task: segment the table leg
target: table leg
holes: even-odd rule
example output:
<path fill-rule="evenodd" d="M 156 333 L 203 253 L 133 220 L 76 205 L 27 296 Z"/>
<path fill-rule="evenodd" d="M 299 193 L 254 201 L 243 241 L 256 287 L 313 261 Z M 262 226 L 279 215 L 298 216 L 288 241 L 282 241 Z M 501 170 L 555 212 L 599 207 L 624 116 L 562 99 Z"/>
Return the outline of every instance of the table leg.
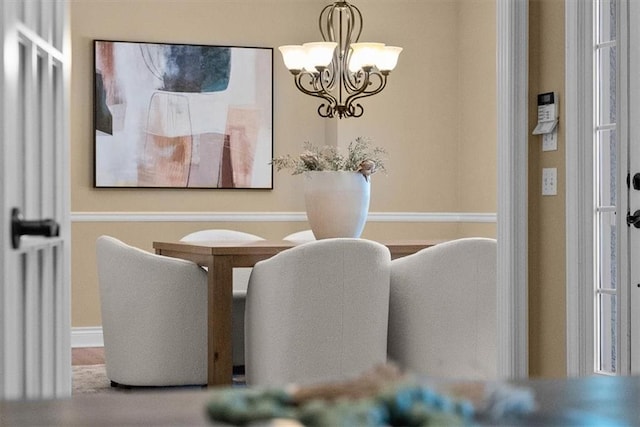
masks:
<path fill-rule="evenodd" d="M 208 271 L 208 386 L 232 384 L 232 305 L 233 269 L 231 256 L 214 256 Z"/>

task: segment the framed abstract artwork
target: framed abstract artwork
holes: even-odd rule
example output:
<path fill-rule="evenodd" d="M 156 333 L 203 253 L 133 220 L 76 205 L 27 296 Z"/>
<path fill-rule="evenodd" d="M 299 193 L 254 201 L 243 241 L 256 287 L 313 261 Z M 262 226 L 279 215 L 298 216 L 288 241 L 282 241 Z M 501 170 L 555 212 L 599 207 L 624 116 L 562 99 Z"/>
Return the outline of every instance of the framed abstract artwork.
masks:
<path fill-rule="evenodd" d="M 273 171 L 270 163 L 273 155 L 273 48 L 238 47 L 94 40 L 94 186 L 101 188 L 206 188 L 229 189 L 273 189 Z"/>

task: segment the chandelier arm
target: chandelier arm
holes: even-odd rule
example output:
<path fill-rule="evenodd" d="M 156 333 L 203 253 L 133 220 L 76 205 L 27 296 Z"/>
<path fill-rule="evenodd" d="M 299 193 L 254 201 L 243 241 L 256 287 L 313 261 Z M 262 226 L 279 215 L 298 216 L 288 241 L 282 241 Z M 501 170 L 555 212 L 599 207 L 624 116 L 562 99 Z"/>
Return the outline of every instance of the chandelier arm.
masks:
<path fill-rule="evenodd" d="M 305 93 L 311 92 L 324 93 L 330 93 L 334 86 L 335 80 L 335 76 L 333 72 L 328 68 L 322 68 L 315 73 L 304 70 L 298 73 L 296 77 L 300 85 L 296 87 L 304 86 L 302 82 L 302 77 L 309 77 L 308 86 L 313 88 L 313 90 L 307 89 L 304 90 Z M 326 76 L 326 84 L 325 80 L 324 76 Z"/>
<path fill-rule="evenodd" d="M 335 111 L 337 111 L 339 118 L 348 117 L 352 117 L 356 118 L 362 116 L 364 110 L 361 104 L 358 103 L 354 104 L 344 104 L 336 106 Z"/>
<path fill-rule="evenodd" d="M 333 118 L 335 113 L 335 108 L 328 104 L 322 103 L 318 106 L 318 107 L 317 111 L 320 116 L 324 118 Z"/>
<path fill-rule="evenodd" d="M 309 95 L 316 96 L 320 95 L 313 95 L 323 92 L 323 90 L 318 84 L 318 80 L 319 78 L 317 74 L 304 70 L 294 75 L 294 81 L 298 89 L 304 93 Z M 307 77 L 309 79 L 306 83 L 302 80 Z M 309 87 L 310 89 L 306 88 Z"/>
<path fill-rule="evenodd" d="M 319 26 L 320 32 L 324 41 L 335 41 L 335 37 L 333 33 L 333 29 L 332 25 L 333 19 L 333 14 L 336 9 L 335 3 L 325 6 L 320 14 L 319 19 Z"/>
<path fill-rule="evenodd" d="M 362 93 L 379 93 L 386 85 L 388 73 L 375 70 L 365 71 L 360 70 L 356 73 L 348 73 L 344 80 L 344 86 L 350 95 L 354 94 L 358 95 Z M 371 76 L 376 77 L 378 81 L 377 85 L 373 86 L 375 82 L 372 82 Z"/>
<path fill-rule="evenodd" d="M 364 89 L 360 93 L 365 95 L 363 96 L 370 96 L 378 93 L 382 91 L 386 86 L 388 73 L 384 73 L 379 71 L 369 71 L 367 79 L 368 84 L 364 85 Z M 377 84 L 372 81 L 377 79 L 378 83 Z M 375 76 L 375 79 L 370 78 Z"/>
<path fill-rule="evenodd" d="M 340 88 L 339 88 L 339 98 L 337 98 L 333 95 L 331 93 L 335 86 L 335 74 L 332 69 L 330 72 L 329 68 L 324 68 L 319 71 L 319 75 L 317 76 L 314 75 L 315 79 L 314 82 L 316 86 L 316 90 L 325 93 L 329 96 L 334 100 L 334 106 L 342 102 Z M 331 77 L 326 82 L 322 75 L 326 75 Z M 339 80 L 338 84 L 340 85 L 343 83 Z"/>
<path fill-rule="evenodd" d="M 336 82 L 336 76 L 338 73 L 336 69 L 336 65 L 333 61 L 326 69 L 321 70 L 319 79 L 320 81 L 322 90 L 324 90 L 328 92 L 332 90 L 335 86 Z M 321 83 L 326 81 L 327 84 Z M 326 80 L 322 78 L 326 76 Z"/>
<path fill-rule="evenodd" d="M 349 94 L 356 93 L 361 91 L 363 86 L 366 88 L 366 86 L 363 82 L 363 79 L 366 78 L 365 72 L 360 71 L 353 73 L 348 70 L 348 68 L 343 68 L 343 76 L 344 86 L 346 90 Z"/>
<path fill-rule="evenodd" d="M 348 4 L 349 9 L 351 10 L 351 14 L 354 19 L 353 27 L 356 32 L 355 38 L 350 43 L 356 43 L 359 39 L 362 31 L 363 25 L 363 20 L 362 15 L 359 9 L 354 5 Z"/>
<path fill-rule="evenodd" d="M 346 99 L 345 104 L 348 107 L 352 105 L 354 101 L 360 99 L 374 95 L 380 92 L 385 88 L 387 81 L 387 76 L 381 73 L 377 72 L 370 73 L 366 73 L 363 86 L 359 91 L 352 94 Z M 371 76 L 375 76 L 378 80 L 378 84 L 371 90 L 365 90 L 371 83 Z"/>
<path fill-rule="evenodd" d="M 349 113 L 349 117 L 357 118 L 363 115 L 364 111 L 364 109 L 360 103 L 356 103 L 355 105 L 351 103 L 348 107 Z"/>
<path fill-rule="evenodd" d="M 303 72 L 294 77 L 294 81 L 297 89 L 306 94 L 312 96 L 320 98 L 326 100 L 332 106 L 337 104 L 336 98 L 325 90 L 310 90 L 305 87 L 302 82 L 302 78 L 304 75 L 311 76 L 315 87 L 315 83 L 316 77 L 312 74 L 307 72 Z"/>
<path fill-rule="evenodd" d="M 318 88 L 316 76 L 312 73 L 304 70 L 294 74 L 294 81 L 297 88 L 301 91 L 306 94 L 312 95 L 314 93 L 318 93 L 322 90 Z M 308 78 L 307 83 L 303 82 L 303 78 Z M 308 86 L 311 89 L 307 89 Z"/>
<path fill-rule="evenodd" d="M 366 92 L 367 87 L 371 84 L 369 76 L 371 72 L 363 71 L 362 70 L 355 73 L 344 80 L 344 87 L 349 95 L 346 100 L 348 100 L 361 94 Z"/>
<path fill-rule="evenodd" d="M 358 41 L 362 31 L 363 25 L 363 19 L 360 10 L 355 6 L 344 1 L 337 1 L 324 7 L 320 14 L 318 23 L 320 32 L 324 41 L 331 41 L 338 42 L 343 48 Z M 334 23 L 334 19 L 340 20 L 343 13 L 348 23 L 348 28 L 346 32 L 344 40 L 337 40 L 341 37 L 336 37 Z M 348 43 L 340 43 L 347 40 Z M 337 12 L 338 16 L 334 17 Z"/>

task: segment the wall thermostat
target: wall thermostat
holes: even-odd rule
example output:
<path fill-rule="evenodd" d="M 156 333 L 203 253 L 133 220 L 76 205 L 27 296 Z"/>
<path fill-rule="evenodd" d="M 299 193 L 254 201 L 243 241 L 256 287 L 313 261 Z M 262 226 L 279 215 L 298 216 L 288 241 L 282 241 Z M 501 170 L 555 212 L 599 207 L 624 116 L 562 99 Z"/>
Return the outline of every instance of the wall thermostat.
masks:
<path fill-rule="evenodd" d="M 555 130 L 558 122 L 557 92 L 548 92 L 537 95 L 538 115 L 538 123 L 533 131 L 533 135 L 539 135 L 551 133 Z"/>

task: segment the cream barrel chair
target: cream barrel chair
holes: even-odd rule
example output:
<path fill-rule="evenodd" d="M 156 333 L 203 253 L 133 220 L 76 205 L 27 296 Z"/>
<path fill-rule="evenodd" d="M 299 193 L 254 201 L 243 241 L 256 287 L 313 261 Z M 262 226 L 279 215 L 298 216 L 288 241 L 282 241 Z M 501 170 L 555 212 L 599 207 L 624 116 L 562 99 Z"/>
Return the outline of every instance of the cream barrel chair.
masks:
<path fill-rule="evenodd" d="M 283 240 L 290 241 L 296 243 L 303 243 L 316 240 L 315 236 L 312 230 L 308 229 L 309 230 L 304 230 L 293 233 L 288 235 L 283 238 Z"/>
<path fill-rule="evenodd" d="M 359 374 L 377 364 L 386 362 L 390 253 L 384 245 L 363 239 L 325 239 L 302 244 L 284 251 L 267 260 L 259 262 L 254 266 L 248 288 L 245 321 L 246 379 L 248 385 L 280 386 L 289 383 L 301 384 L 343 379 Z"/>
<path fill-rule="evenodd" d="M 233 272 L 233 294 L 232 317 L 232 362 L 235 367 L 244 366 L 244 316 L 247 285 L 251 272 L 251 268 L 236 268 Z M 185 236 L 180 240 L 186 242 L 211 241 L 255 241 L 264 240 L 263 238 L 256 235 L 235 230 L 221 229 L 207 229 L 196 231 Z"/>
<path fill-rule="evenodd" d="M 117 239 L 107 236 L 100 236 L 97 241 L 97 268 L 105 352 L 106 372 L 113 385 L 140 386 L 161 386 L 202 385 L 207 383 L 207 273 L 193 262 L 156 255 L 128 245 Z"/>
<path fill-rule="evenodd" d="M 469 379 L 490 379 L 497 377 L 497 333 L 496 240 L 480 238 L 466 238 L 443 243 L 420 251 L 415 254 L 393 260 L 391 264 L 391 278 L 388 351 L 390 359 L 409 371 L 436 377 L 449 377 Z"/>

